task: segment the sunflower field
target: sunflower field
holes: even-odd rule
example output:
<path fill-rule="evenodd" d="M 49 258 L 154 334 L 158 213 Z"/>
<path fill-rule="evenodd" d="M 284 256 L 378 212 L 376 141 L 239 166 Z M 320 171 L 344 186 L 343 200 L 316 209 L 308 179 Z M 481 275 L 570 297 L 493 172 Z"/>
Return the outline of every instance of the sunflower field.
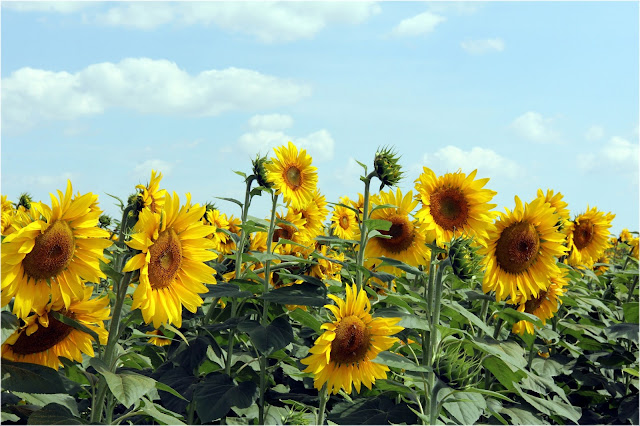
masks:
<path fill-rule="evenodd" d="M 247 187 L 242 197 L 201 204 L 162 187 L 162 174 L 153 170 L 148 185 L 138 185 L 127 199 L 117 197 L 121 218 L 103 215 L 95 193 L 74 193 L 72 184 L 51 194 L 50 202 L 33 200 L 26 192 L 15 203 L 2 196 L 2 378 L 1 419 L 3 424 L 491 424 L 638 424 L 639 383 L 638 232 L 609 233 L 614 214 L 582 205 L 572 215 L 558 188 L 539 190 L 534 199 L 514 197 L 514 205 L 498 209 L 487 177 L 477 177 L 477 171 L 459 171 L 439 176 L 426 167 L 407 193 L 398 187 L 403 175 L 398 154 L 391 148 L 378 148 L 372 163 L 362 164 L 362 192 L 328 202 L 319 190 L 311 156 L 290 142 L 268 156 L 256 158 L 246 172 L 235 172 Z M 271 199 L 269 218 L 252 216 L 251 203 L 257 195 Z"/>

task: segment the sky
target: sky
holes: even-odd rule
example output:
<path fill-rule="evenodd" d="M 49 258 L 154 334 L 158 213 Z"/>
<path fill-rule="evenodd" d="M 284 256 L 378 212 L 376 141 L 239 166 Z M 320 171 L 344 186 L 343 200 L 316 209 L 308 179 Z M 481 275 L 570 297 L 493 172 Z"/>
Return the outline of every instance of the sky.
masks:
<path fill-rule="evenodd" d="M 318 170 L 318 188 L 330 203 L 363 192 L 361 161 L 371 168 L 377 147 L 394 146 L 406 175 L 399 188 L 415 193 L 414 182 L 426 166 L 439 175 L 459 170 L 491 178 L 486 187 L 498 192 L 493 200 L 498 210 L 513 209 L 515 194 L 528 203 L 540 188 L 562 193 L 573 216 L 584 212 L 588 206 L 616 214 L 611 231 L 639 229 L 639 2 L 44 2 L 1 2 L 1 192 L 14 202 L 25 190 L 38 200 L 49 202 L 49 194 L 72 182 L 74 191 L 97 193 L 103 211 L 119 219 L 119 207 L 109 193 L 126 200 L 137 184 L 147 184 L 152 168 L 163 173 L 162 187 L 181 196 L 190 192 L 194 203 L 214 202 L 225 213 L 239 216 L 239 207 L 215 197 L 244 198 L 244 182 L 234 171 L 251 172 L 251 161 L 258 154 L 274 156 L 273 148 L 291 141 L 311 155 Z M 257 197 L 248 214 L 263 218 L 268 216 L 269 198 Z"/>

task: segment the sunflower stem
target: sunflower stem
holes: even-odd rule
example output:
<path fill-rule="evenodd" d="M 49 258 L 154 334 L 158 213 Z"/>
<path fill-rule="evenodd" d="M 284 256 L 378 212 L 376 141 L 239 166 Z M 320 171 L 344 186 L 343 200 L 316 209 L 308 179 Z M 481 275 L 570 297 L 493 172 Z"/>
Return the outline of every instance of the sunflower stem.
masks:
<path fill-rule="evenodd" d="M 324 418 L 328 396 L 327 387 L 326 381 L 319 392 L 319 408 L 318 408 L 316 424 L 319 425 L 324 425 Z"/>
<path fill-rule="evenodd" d="M 240 278 L 242 263 L 242 256 L 245 246 L 244 242 L 246 235 L 244 226 L 242 226 L 239 243 L 236 247 L 235 276 L 236 280 Z M 242 208 L 241 219 L 242 225 L 246 224 L 251 198 L 251 186 L 256 177 L 255 175 L 251 175 L 246 180 L 245 201 Z M 235 331 L 232 327 L 229 331 L 228 339 L 227 354 L 225 361 L 225 371 L 228 376 L 231 376 L 232 357 L 235 335 Z M 237 305 L 236 300 L 234 297 L 231 301 L 231 318 L 235 318 L 237 314 Z M 208 314 L 215 308 L 215 304 L 211 304 L 207 317 L 210 320 L 212 316 Z"/>
<path fill-rule="evenodd" d="M 531 367 L 535 352 L 535 338 L 534 336 L 534 340 L 531 345 L 528 357 L 527 368 L 528 369 L 532 368 Z"/>
<path fill-rule="evenodd" d="M 260 362 L 260 382 L 259 405 L 259 424 L 264 424 L 265 408 L 265 404 L 264 397 L 266 389 L 266 362 L 267 364 L 266 353 L 259 356 Z M 272 197 L 272 202 L 271 217 L 267 239 L 267 254 L 272 255 L 272 241 L 275 228 L 275 224 L 278 194 L 273 192 Z M 265 262 L 265 270 L 264 289 L 263 294 L 267 294 L 269 290 L 271 270 L 270 272 L 271 262 L 269 258 Z M 264 328 L 268 322 L 268 316 L 269 300 L 263 300 L 263 311 L 261 320 L 261 324 Z"/>
<path fill-rule="evenodd" d="M 489 299 L 484 299 L 482 303 L 480 315 L 479 317 L 482 322 L 485 323 L 486 316 L 488 311 L 489 301 Z M 478 333 L 478 337 L 482 337 L 484 333 L 482 329 L 480 329 Z"/>
<path fill-rule="evenodd" d="M 449 257 L 438 265 L 438 269 L 434 284 L 435 288 L 435 294 L 430 326 L 430 335 L 429 352 L 432 356 L 428 359 L 431 366 L 431 371 L 428 373 L 430 378 L 430 389 L 432 390 L 430 400 L 430 424 L 435 424 L 438 417 L 439 413 L 436 395 L 437 393 L 435 375 L 435 360 L 432 359 L 437 343 L 437 327 L 439 324 L 441 303 L 443 288 L 443 272 L 446 267 L 452 265 Z"/>
<path fill-rule="evenodd" d="M 363 203 L 363 214 L 361 219 L 360 228 L 361 235 L 358 254 L 356 261 L 357 268 L 356 273 L 356 281 L 358 290 L 361 290 L 363 286 L 363 277 L 361 268 L 364 262 L 364 253 L 367 240 L 367 230 L 366 221 L 368 220 L 369 210 L 369 196 L 371 179 L 378 174 L 374 171 L 365 177 L 361 178 L 365 185 Z"/>

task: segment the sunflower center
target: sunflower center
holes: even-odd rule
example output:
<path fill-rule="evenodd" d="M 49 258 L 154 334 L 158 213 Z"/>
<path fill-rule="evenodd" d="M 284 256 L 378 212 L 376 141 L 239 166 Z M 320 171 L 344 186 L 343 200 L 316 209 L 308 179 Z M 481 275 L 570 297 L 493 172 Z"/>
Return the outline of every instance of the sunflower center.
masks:
<path fill-rule="evenodd" d="M 331 345 L 331 360 L 339 364 L 351 364 L 364 361 L 371 342 L 371 338 L 370 333 L 363 321 L 355 315 L 351 315 L 342 319 L 335 330 L 336 336 Z"/>
<path fill-rule="evenodd" d="M 73 330 L 73 327 L 65 324 L 50 315 L 48 327 L 44 327 L 40 324 L 34 334 L 28 335 L 24 332 L 20 335 L 12 347 L 13 352 L 21 355 L 25 355 L 43 352 L 53 347 L 64 340 Z M 61 314 L 73 319 L 76 316 L 72 313 L 66 313 L 62 310 Z"/>
<path fill-rule="evenodd" d="M 301 186 L 302 181 L 301 174 L 300 170 L 295 166 L 290 166 L 286 171 L 284 175 L 287 182 L 287 185 L 293 189 L 296 189 Z"/>
<path fill-rule="evenodd" d="M 272 238 L 272 242 L 278 242 L 280 238 L 285 239 L 292 240 L 293 236 L 296 231 L 291 227 L 280 224 L 281 227 L 275 230 Z"/>
<path fill-rule="evenodd" d="M 380 230 L 381 234 L 390 236 L 392 238 L 379 238 L 380 244 L 387 250 L 394 253 L 401 253 L 411 246 L 415 237 L 414 226 L 409 220 L 407 216 L 400 215 L 396 215 L 384 219 L 391 221 L 392 225 L 388 231 Z"/>
<path fill-rule="evenodd" d="M 171 228 L 162 232 L 155 243 L 149 249 L 151 256 L 148 268 L 149 281 L 153 289 L 160 289 L 170 286 L 174 280 L 181 265 L 182 259 L 182 248 L 179 238 L 173 229 Z"/>
<path fill-rule="evenodd" d="M 345 230 L 349 228 L 350 224 L 349 219 L 347 216 L 348 215 L 342 215 L 340 218 L 339 223 L 341 227 Z"/>
<path fill-rule="evenodd" d="M 72 260 L 75 249 L 75 242 L 72 231 L 66 222 L 62 221 L 56 221 L 42 234 L 36 237 L 34 246 L 30 253 L 27 254 L 23 260 L 23 266 L 27 275 L 35 279 L 47 279 L 55 276 L 65 269 Z"/>
<path fill-rule="evenodd" d="M 574 232 L 574 243 L 577 248 L 581 250 L 589 245 L 593 238 L 595 233 L 593 224 L 589 221 L 581 221 L 577 226 Z"/>
<path fill-rule="evenodd" d="M 511 225 L 502 231 L 496 246 L 496 258 L 499 265 L 503 270 L 513 274 L 518 274 L 528 269 L 536 260 L 540 245 L 540 240 L 534 225 L 528 222 L 519 222 Z"/>
<path fill-rule="evenodd" d="M 547 292 L 545 291 L 541 291 L 538 297 L 534 299 L 527 300 L 525 303 L 525 312 L 527 313 L 534 314 L 534 313 L 542 304 L 546 298 L 547 294 Z"/>
<path fill-rule="evenodd" d="M 447 188 L 432 193 L 430 197 L 430 212 L 436 224 L 446 230 L 453 230 L 456 228 L 462 228 L 467 222 L 469 214 L 469 208 L 468 203 L 464 195 L 460 190 L 452 188 Z"/>

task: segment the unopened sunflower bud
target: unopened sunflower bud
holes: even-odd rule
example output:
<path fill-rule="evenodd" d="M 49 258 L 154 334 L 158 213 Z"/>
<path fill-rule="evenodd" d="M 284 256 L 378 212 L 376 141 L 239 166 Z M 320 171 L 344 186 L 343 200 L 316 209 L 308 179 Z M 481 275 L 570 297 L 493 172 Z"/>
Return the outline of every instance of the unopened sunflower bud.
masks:
<path fill-rule="evenodd" d="M 475 354 L 473 349 L 469 346 L 463 347 L 462 342 L 458 340 L 450 340 L 443 344 L 442 349 L 439 354 L 435 366 L 435 370 L 440 380 L 446 382 L 448 386 L 454 389 L 463 389 L 472 386 L 478 382 L 481 365 L 480 360 Z"/>
<path fill-rule="evenodd" d="M 131 207 L 131 211 L 130 211 L 129 215 L 137 220 L 140 212 L 144 207 L 144 199 L 141 193 L 136 192 L 136 193 L 130 195 L 127 201 L 129 206 Z"/>
<path fill-rule="evenodd" d="M 112 221 L 111 217 L 105 214 L 102 214 L 99 218 L 99 224 L 101 228 L 105 228 L 111 225 Z"/>
<path fill-rule="evenodd" d="M 465 281 L 469 280 L 478 275 L 480 271 L 480 257 L 477 253 L 477 249 L 471 246 L 472 240 L 468 238 L 460 237 L 452 239 L 449 250 L 449 255 L 453 272 L 460 280 Z"/>
<path fill-rule="evenodd" d="M 267 156 L 261 157 L 258 155 L 255 160 L 252 161 L 253 168 L 253 172 L 256 177 L 257 181 L 259 185 L 265 188 L 271 188 L 274 184 L 267 179 L 267 172 L 265 168 L 265 165 L 267 161 Z"/>
<path fill-rule="evenodd" d="M 401 167 L 398 163 L 400 156 L 390 148 L 382 148 L 377 151 L 374 160 L 374 169 L 378 177 L 382 183 L 380 189 L 381 191 L 384 186 L 394 186 L 398 184 L 403 177 L 403 173 Z"/>
<path fill-rule="evenodd" d="M 29 210 L 31 207 L 31 202 L 33 201 L 31 195 L 25 192 L 20 195 L 19 200 L 16 206 L 18 209 L 21 205 L 25 210 Z"/>

